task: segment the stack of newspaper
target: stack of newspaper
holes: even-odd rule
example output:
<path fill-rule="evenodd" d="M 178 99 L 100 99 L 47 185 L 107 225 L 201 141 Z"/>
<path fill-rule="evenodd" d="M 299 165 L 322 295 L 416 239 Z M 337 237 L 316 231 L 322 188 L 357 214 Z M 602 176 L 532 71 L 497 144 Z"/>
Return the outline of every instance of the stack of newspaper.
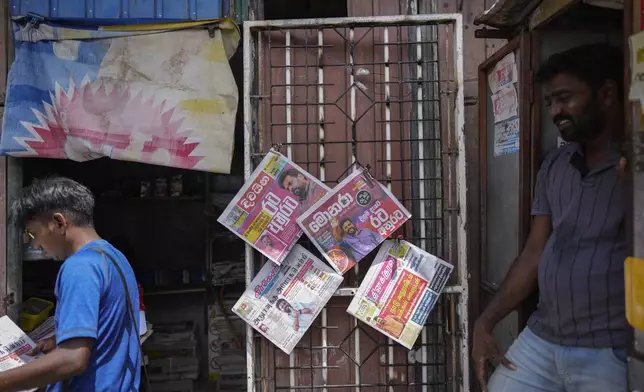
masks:
<path fill-rule="evenodd" d="M 195 325 L 189 321 L 185 323 L 155 324 L 154 334 L 149 337 L 144 346 L 145 352 L 150 359 L 148 365 L 148 374 L 154 390 L 156 390 L 155 384 L 183 380 L 197 380 L 199 376 L 199 369 L 198 340 Z"/>
<path fill-rule="evenodd" d="M 245 276 L 245 263 L 242 259 L 234 261 L 223 261 L 211 263 L 211 277 L 213 286 L 219 286 L 240 283 L 244 282 Z"/>
<path fill-rule="evenodd" d="M 245 322 L 229 310 L 235 305 L 235 300 L 225 300 L 218 304 L 209 306 L 208 333 L 208 342 L 209 348 L 208 352 L 209 370 L 208 379 L 217 383 L 219 392 L 238 392 L 246 389 L 246 371 L 245 330 Z"/>

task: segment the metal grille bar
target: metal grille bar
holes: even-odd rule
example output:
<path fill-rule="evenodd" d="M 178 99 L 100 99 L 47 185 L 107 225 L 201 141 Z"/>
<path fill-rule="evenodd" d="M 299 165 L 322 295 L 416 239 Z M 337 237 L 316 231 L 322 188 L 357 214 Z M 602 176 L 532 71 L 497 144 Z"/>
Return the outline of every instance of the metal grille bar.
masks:
<path fill-rule="evenodd" d="M 345 283 L 289 357 L 264 342 L 248 326 L 247 337 L 248 391 L 254 391 L 259 384 L 262 391 L 290 390 L 330 391 L 469 391 L 467 332 L 467 272 L 465 218 L 459 211 L 465 211 L 465 153 L 463 135 L 463 90 L 462 23 L 460 14 L 419 15 L 246 22 L 244 26 L 244 133 L 245 173 L 248 178 L 264 152 L 275 143 L 281 144 L 287 156 L 331 186 L 340 181 L 353 163 L 369 164 L 373 175 L 390 189 L 412 213 L 412 220 L 402 230 L 406 239 L 456 265 L 456 274 L 426 325 L 414 350 L 408 351 L 344 313 L 369 263 L 366 259 L 347 276 Z M 261 261 L 248 245 L 246 249 L 246 281 L 249 285 Z M 259 356 L 263 360 L 258 374 Z"/>

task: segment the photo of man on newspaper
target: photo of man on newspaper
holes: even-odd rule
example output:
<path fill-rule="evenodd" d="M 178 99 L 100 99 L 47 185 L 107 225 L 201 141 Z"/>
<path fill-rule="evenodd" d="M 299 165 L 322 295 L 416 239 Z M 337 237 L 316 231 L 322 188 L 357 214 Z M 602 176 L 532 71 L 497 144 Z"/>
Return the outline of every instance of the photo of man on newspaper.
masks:
<path fill-rule="evenodd" d="M 373 251 L 407 221 L 411 215 L 389 190 L 373 178 L 366 168 L 360 167 L 352 173 L 299 217 L 297 221 L 299 226 L 324 257 L 338 273 L 344 274 Z"/>
<path fill-rule="evenodd" d="M 260 241 L 264 247 L 264 251 L 269 255 L 269 259 L 274 257 L 277 258 L 281 254 L 285 247 L 281 242 L 272 236 L 268 233 L 264 233 L 260 239 Z"/>
<path fill-rule="evenodd" d="M 233 312 L 287 354 L 290 354 L 340 285 L 343 278 L 301 245 L 296 244 L 282 264 L 265 263 L 232 309 Z"/>
<path fill-rule="evenodd" d="M 298 198 L 300 212 L 303 212 L 309 209 L 317 200 L 316 195 L 321 197 L 323 194 L 316 191 L 318 185 L 305 176 L 295 168 L 291 168 L 283 171 L 280 175 L 277 182 L 281 188 L 286 190 Z"/>
<path fill-rule="evenodd" d="M 292 326 L 295 331 L 305 330 L 309 328 L 313 320 L 315 313 L 314 307 L 310 304 L 302 303 L 298 303 L 290 304 L 285 298 L 281 298 L 276 301 L 275 307 L 285 313 L 291 318 L 293 323 Z"/>
<path fill-rule="evenodd" d="M 222 213 L 217 221 L 276 264 L 281 264 L 302 234 L 302 230 L 298 227 L 297 220 L 301 213 L 329 191 L 328 187 L 277 151 L 270 150 L 244 185 Z"/>
<path fill-rule="evenodd" d="M 346 253 L 350 253 L 354 261 L 363 259 L 366 256 L 385 239 L 377 233 L 367 228 L 358 229 L 350 217 L 339 220 L 335 217 L 331 219 L 332 234 L 337 243 L 341 246 Z M 351 250 L 347 252 L 347 248 Z"/>

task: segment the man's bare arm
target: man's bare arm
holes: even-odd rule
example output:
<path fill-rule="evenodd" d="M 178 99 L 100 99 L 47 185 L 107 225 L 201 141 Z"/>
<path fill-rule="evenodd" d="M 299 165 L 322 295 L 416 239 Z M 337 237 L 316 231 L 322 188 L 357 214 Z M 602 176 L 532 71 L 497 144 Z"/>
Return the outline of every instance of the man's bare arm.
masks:
<path fill-rule="evenodd" d="M 477 326 L 490 330 L 528 297 L 534 289 L 537 282 L 538 266 L 543 251 L 552 231 L 551 216 L 536 216 L 533 220 L 529 236 L 525 246 L 519 256 L 512 265 L 498 291 L 477 321 Z"/>
<path fill-rule="evenodd" d="M 337 218 L 333 217 L 331 220 L 331 233 L 334 238 L 336 242 L 338 242 L 342 240 L 342 232 L 340 227 L 339 226 L 339 222 Z"/>
<path fill-rule="evenodd" d="M 0 391 L 7 392 L 20 391 L 29 389 L 42 387 L 82 374 L 87 368 L 94 342 L 92 339 L 76 338 L 64 342 L 48 354 L 29 363 L 18 368 L 5 371 L 0 373 Z"/>
<path fill-rule="evenodd" d="M 539 261 L 552 231 L 550 216 L 536 216 L 532 223 L 530 234 L 526 244 L 519 257 L 515 260 L 498 291 L 483 313 L 476 322 L 473 331 L 473 342 L 472 355 L 475 365 L 476 374 L 483 392 L 487 392 L 487 386 L 485 378 L 485 365 L 488 360 L 496 360 L 502 365 L 512 370 L 517 369 L 499 350 L 492 335 L 492 331 L 495 325 L 527 298 L 534 288 L 537 281 Z"/>

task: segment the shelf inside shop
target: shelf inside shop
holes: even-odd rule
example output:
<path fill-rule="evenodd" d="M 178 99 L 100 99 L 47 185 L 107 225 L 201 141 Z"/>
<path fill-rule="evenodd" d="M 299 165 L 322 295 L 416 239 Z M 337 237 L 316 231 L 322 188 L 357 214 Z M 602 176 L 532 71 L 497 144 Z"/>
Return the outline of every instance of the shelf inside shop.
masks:
<path fill-rule="evenodd" d="M 42 262 L 46 261 L 58 263 L 63 263 L 63 261 L 56 260 L 46 256 L 44 257 L 33 257 L 23 258 L 22 262 Z"/>
<path fill-rule="evenodd" d="M 207 289 L 205 284 L 185 285 L 165 286 L 147 287 L 143 287 L 143 293 L 144 297 L 153 296 L 157 296 L 179 294 L 204 293 Z"/>
<path fill-rule="evenodd" d="M 181 201 L 190 202 L 203 201 L 206 199 L 202 196 L 196 195 L 198 196 L 175 196 L 177 197 L 169 196 L 157 197 L 153 196 L 145 197 L 135 197 L 113 196 L 102 196 L 98 198 L 98 202 L 123 202 L 134 201 L 138 202 L 151 201 Z"/>

